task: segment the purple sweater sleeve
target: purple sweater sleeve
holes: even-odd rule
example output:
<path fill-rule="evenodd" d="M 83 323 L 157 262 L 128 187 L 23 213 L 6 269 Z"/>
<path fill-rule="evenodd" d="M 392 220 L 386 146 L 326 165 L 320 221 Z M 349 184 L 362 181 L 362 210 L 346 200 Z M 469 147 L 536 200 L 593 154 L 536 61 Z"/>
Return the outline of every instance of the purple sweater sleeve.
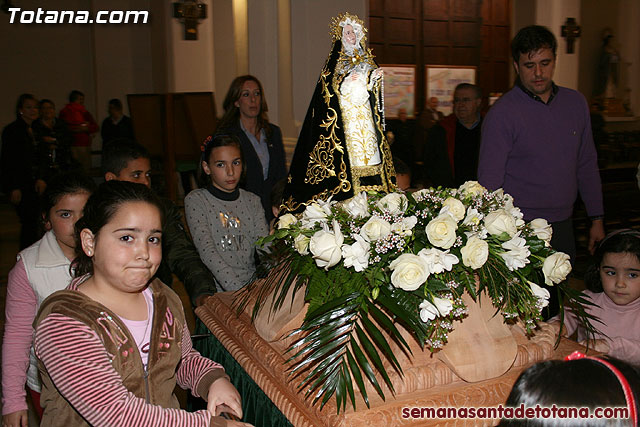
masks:
<path fill-rule="evenodd" d="M 22 259 L 20 259 L 9 273 L 8 278 L 5 314 L 6 319 L 2 349 L 2 411 L 3 415 L 27 409 L 25 387 L 27 370 L 29 365 L 29 354 L 33 338 L 33 329 L 32 324 L 36 314 L 37 298 L 29 282 Z"/>
<path fill-rule="evenodd" d="M 36 331 L 35 342 L 36 353 L 59 392 L 91 425 L 112 426 L 138 425 L 205 426 L 218 425 L 219 417 L 212 418 L 210 411 L 203 410 L 191 413 L 178 409 L 164 408 L 146 403 L 144 399 L 136 397 L 123 386 L 121 377 L 111 364 L 107 353 L 98 335 L 84 323 L 59 314 L 53 313 L 46 317 L 40 324 Z M 191 347 L 189 336 L 187 331 L 187 341 L 183 340 L 183 354 L 185 365 L 180 367 L 177 374 L 179 383 L 198 386 L 199 381 L 221 366 L 197 354 Z"/>

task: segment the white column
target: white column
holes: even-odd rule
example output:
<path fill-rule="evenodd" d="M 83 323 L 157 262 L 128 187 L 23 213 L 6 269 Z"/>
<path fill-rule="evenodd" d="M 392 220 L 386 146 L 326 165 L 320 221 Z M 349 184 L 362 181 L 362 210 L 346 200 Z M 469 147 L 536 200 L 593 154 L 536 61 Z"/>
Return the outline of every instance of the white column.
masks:
<path fill-rule="evenodd" d="M 208 9 L 207 18 L 199 21 L 198 28 L 198 40 L 184 40 L 184 26 L 178 19 L 173 17 L 173 7 L 171 2 L 166 2 L 167 48 L 168 88 L 170 92 L 202 92 L 213 91 L 215 86 L 214 47 L 213 31 L 212 4 L 211 0 L 205 0 L 201 2 L 206 4 Z"/>
<path fill-rule="evenodd" d="M 546 26 L 551 30 L 558 40 L 557 61 L 554 77 L 554 81 L 556 84 L 578 90 L 579 58 L 579 38 L 574 44 L 574 54 L 566 54 L 566 41 L 561 35 L 561 28 L 568 17 L 575 18 L 579 26 L 580 24 L 581 10 L 581 0 L 537 0 L 536 5 L 536 24 Z"/>

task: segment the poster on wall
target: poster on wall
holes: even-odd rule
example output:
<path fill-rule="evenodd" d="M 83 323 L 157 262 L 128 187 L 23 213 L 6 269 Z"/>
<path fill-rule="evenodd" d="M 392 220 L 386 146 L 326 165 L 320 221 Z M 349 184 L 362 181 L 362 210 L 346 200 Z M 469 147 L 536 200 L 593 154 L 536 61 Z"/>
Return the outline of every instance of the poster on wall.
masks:
<path fill-rule="evenodd" d="M 412 119 L 415 115 L 415 66 L 411 65 L 380 65 L 384 72 L 384 90 L 385 114 L 386 118 L 393 119 L 398 117 L 398 109 L 405 108 L 407 112 L 407 116 Z"/>
<path fill-rule="evenodd" d="M 468 83 L 475 84 L 476 80 L 476 67 L 470 66 L 425 65 L 426 87 L 426 99 L 428 100 L 434 97 L 438 99 L 438 109 L 446 116 L 452 113 L 452 105 L 453 93 L 456 86 L 461 83 Z"/>

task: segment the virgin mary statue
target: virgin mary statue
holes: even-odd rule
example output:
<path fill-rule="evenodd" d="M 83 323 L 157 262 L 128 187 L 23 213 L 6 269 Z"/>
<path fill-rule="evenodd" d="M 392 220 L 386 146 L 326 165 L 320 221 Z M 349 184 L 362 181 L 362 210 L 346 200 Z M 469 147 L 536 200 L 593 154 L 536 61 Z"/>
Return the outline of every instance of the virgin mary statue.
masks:
<path fill-rule="evenodd" d="M 363 191 L 391 192 L 395 190 L 395 177 L 390 150 L 384 135 L 384 113 L 382 81 L 382 71 L 374 61 L 370 49 L 365 49 L 366 31 L 361 20 L 355 15 L 345 13 L 333 19 L 331 25 L 332 49 L 320 75 L 298 139 L 284 193 L 282 212 L 300 212 L 310 203 L 317 200 L 346 200 Z"/>

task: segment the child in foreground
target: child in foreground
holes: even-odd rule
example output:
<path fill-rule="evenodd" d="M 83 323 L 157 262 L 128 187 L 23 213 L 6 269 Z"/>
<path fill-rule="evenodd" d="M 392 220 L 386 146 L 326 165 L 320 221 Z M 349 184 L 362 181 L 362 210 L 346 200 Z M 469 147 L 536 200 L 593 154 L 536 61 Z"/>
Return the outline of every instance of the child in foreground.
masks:
<path fill-rule="evenodd" d="M 75 278 L 66 290 L 57 292 L 44 301 L 36 318 L 35 352 L 39 360 L 43 386 L 41 400 L 44 411 L 42 426 L 247 426 L 218 416 L 223 411 L 242 418 L 240 397 L 219 364 L 203 357 L 193 350 L 180 299 L 171 289 L 153 277 L 162 259 L 162 205 L 145 185 L 114 181 L 102 184 L 86 203 L 83 217 L 76 225 L 77 257 L 74 262 Z M 176 383 L 208 401 L 207 410 L 191 413 L 180 410 L 173 391 Z"/>
<path fill-rule="evenodd" d="M 6 321 L 2 346 L 2 390 L 3 426 L 12 427 L 23 427 L 27 425 L 27 405 L 25 389 L 25 382 L 36 412 L 41 418 L 40 393 L 41 386 L 38 374 L 38 366 L 32 346 L 33 342 L 33 324 L 38 308 L 47 296 L 54 292 L 65 288 L 71 281 L 70 265 L 75 256 L 74 224 L 82 215 L 84 205 L 96 186 L 90 178 L 79 174 L 62 174 L 51 179 L 43 195 L 43 214 L 46 227 L 49 231 L 38 241 L 18 254 L 16 264 L 8 275 L 6 310 Z"/>
<path fill-rule="evenodd" d="M 559 407 L 568 408 L 588 408 L 588 414 L 576 413 L 580 417 L 568 418 L 558 418 L 503 419 L 499 426 L 510 427 L 537 426 L 542 427 L 570 426 L 591 427 L 618 426 L 633 427 L 637 426 L 638 405 L 640 394 L 640 371 L 636 367 L 617 359 L 606 357 L 589 357 L 576 351 L 563 360 L 551 360 L 538 363 L 524 371 L 516 381 L 506 402 L 507 407 L 517 408 L 523 405 L 527 408 L 534 408 L 538 405 L 545 408 Z M 616 413 L 618 418 L 590 418 L 595 412 L 596 408 L 626 408 L 626 416 L 621 412 Z M 603 412 L 600 416 L 614 415 L 611 411 Z"/>
<path fill-rule="evenodd" d="M 201 165 L 204 187 L 193 191 L 185 197 L 185 215 L 196 247 L 201 258 L 214 275 L 222 291 L 233 291 L 241 288 L 252 278 L 256 268 L 255 262 L 256 240 L 269 234 L 268 226 L 260 199 L 257 195 L 237 187 L 243 174 L 243 159 L 239 141 L 235 135 L 217 135 L 207 138 L 204 144 Z"/>
<path fill-rule="evenodd" d="M 599 332 L 589 347 L 601 352 L 636 365 L 640 364 L 640 231 L 624 229 L 610 233 L 599 245 L 595 253 L 593 262 L 585 274 L 586 294 L 597 306 L 587 306 L 587 312 L 599 318 L 601 322 L 593 322 Z M 566 329 L 566 336 L 572 335 L 577 329 L 579 342 L 586 345 L 587 333 L 580 327 L 575 315 L 568 309 L 565 313 L 564 325 Z"/>

